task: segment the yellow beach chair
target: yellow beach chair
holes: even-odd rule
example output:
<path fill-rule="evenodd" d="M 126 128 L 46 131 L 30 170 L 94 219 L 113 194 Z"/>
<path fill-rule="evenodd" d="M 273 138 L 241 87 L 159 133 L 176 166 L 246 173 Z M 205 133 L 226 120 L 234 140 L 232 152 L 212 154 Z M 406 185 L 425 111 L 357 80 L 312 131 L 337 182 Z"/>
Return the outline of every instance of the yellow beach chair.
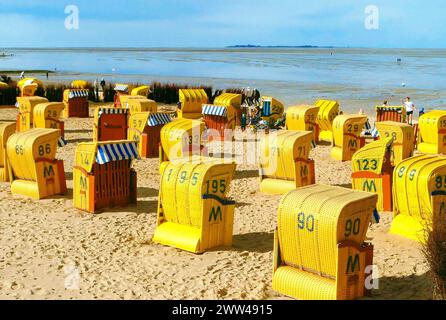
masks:
<path fill-rule="evenodd" d="M 316 144 L 319 140 L 319 126 L 317 123 L 317 117 L 320 109 L 318 106 L 304 105 L 299 105 L 297 106 L 291 106 L 287 108 L 286 113 L 286 129 L 289 130 L 308 131 L 313 132 L 313 140 Z"/>
<path fill-rule="evenodd" d="M 212 159 L 197 158 L 199 160 L 173 163 L 169 163 L 163 167 L 159 198 L 157 227 L 153 238 L 154 242 L 174 247 L 195 253 L 201 253 L 215 247 L 232 245 L 233 222 L 235 203 L 226 197 L 236 167 L 235 163 L 225 163 Z"/>
<path fill-rule="evenodd" d="M 381 138 L 392 138 L 393 141 L 391 147 L 391 161 L 393 166 L 395 166 L 405 159 L 413 156 L 414 150 L 414 131 L 413 127 L 408 124 L 392 121 L 384 121 L 380 122 L 376 122 L 376 127 L 378 131 Z"/>
<path fill-rule="evenodd" d="M 268 96 L 262 96 L 262 98 L 261 119 L 264 120 L 270 124 L 273 124 L 278 120 L 283 117 L 284 111 L 284 107 L 283 103 L 276 99 L 272 97 Z"/>
<path fill-rule="evenodd" d="M 241 108 L 242 100 L 242 96 L 241 94 L 229 93 L 223 93 L 215 98 L 213 104 L 216 105 L 228 107 L 229 106 L 234 110 L 235 114 L 235 124 L 239 126 L 240 126 L 241 122 L 241 115 L 242 113 Z"/>
<path fill-rule="evenodd" d="M 40 128 L 12 134 L 8 140 L 7 145 L 7 154 L 10 167 L 9 173 L 11 184 L 11 190 L 12 194 L 22 195 L 36 199 L 40 199 L 51 196 L 66 193 L 66 185 L 63 161 L 55 158 L 60 134 L 60 130 L 54 129 L 42 129 Z"/>
<path fill-rule="evenodd" d="M 374 193 L 378 195 L 377 208 L 380 211 L 392 211 L 392 181 L 393 167 L 390 160 L 391 158 L 391 148 L 393 140 L 392 138 L 384 138 L 366 145 L 355 153 L 352 158 L 352 189 Z"/>
<path fill-rule="evenodd" d="M 202 137 L 205 127 L 205 123 L 201 121 L 188 119 L 177 119 L 163 126 L 161 130 L 160 162 L 161 164 L 165 162 L 200 155 L 202 148 Z"/>
<path fill-rule="evenodd" d="M 364 146 L 365 142 L 365 139 L 361 137 L 361 133 L 367 121 L 367 116 L 363 115 L 350 115 L 344 114 L 336 117 L 333 122 L 333 146 L 331 152 L 331 157 L 336 160 L 345 161 L 349 161 L 355 152 Z"/>
<path fill-rule="evenodd" d="M 419 119 L 418 125 L 419 133 L 419 140 L 417 149 L 422 153 L 429 154 L 446 154 L 446 111 L 442 110 L 436 110 L 425 113 Z"/>
<path fill-rule="evenodd" d="M 124 96 L 121 97 L 121 102 L 123 102 L 122 106 L 125 108 L 128 108 L 130 115 L 140 112 L 144 112 L 157 113 L 158 109 L 157 103 L 153 100 L 148 99 L 146 98 L 142 98 L 139 96 L 127 96 L 124 100 Z"/>
<path fill-rule="evenodd" d="M 16 105 L 19 111 L 17 118 L 17 131 L 20 132 L 29 130 L 34 127 L 33 123 L 34 107 L 39 104 L 44 103 L 49 103 L 48 99 L 42 97 L 36 96 L 31 97 L 17 97 L 17 103 Z"/>
<path fill-rule="evenodd" d="M 277 228 L 275 233 L 273 257 L 274 261 L 272 286 L 274 290 L 291 297 L 304 300 L 341 300 L 361 298 L 369 293 L 365 286 L 365 279 L 371 275 L 373 262 L 373 245 L 365 242 L 367 230 L 376 205 L 377 195 L 339 187 L 320 185 L 313 185 L 300 188 L 285 195 L 280 202 L 278 212 Z"/>
<path fill-rule="evenodd" d="M 0 122 L 0 182 L 9 182 L 9 169 L 7 153 L 6 148 L 8 138 L 15 132 L 16 128 L 16 124 L 13 122 Z"/>
<path fill-rule="evenodd" d="M 64 104 L 57 102 L 52 102 L 48 103 L 42 103 L 35 106 L 33 112 L 33 124 L 35 128 L 41 128 L 60 129 L 62 138 L 64 135 L 64 122 L 60 120 L 62 113 L 64 109 Z"/>
<path fill-rule="evenodd" d="M 442 156 L 428 155 L 421 155 L 405 159 L 394 169 L 393 180 L 394 218 L 391 226 L 390 233 L 400 235 L 417 241 L 422 243 L 426 240 L 424 232 L 431 222 L 435 220 L 433 215 L 444 215 L 446 211 L 446 157 Z"/>
<path fill-rule="evenodd" d="M 181 107 L 177 110 L 178 118 L 195 119 L 200 119 L 202 116 L 202 105 L 208 103 L 208 97 L 206 93 L 203 89 L 179 89 L 179 101 Z"/>
<path fill-rule="evenodd" d="M 319 127 L 319 140 L 332 143 L 333 139 L 333 133 L 332 124 L 335 118 L 340 112 L 339 108 L 340 108 L 338 101 L 324 100 L 319 100 L 315 102 L 315 106 L 319 108 L 317 119 L 317 123 Z"/>
<path fill-rule="evenodd" d="M 305 131 L 299 131 L 281 130 L 262 137 L 260 144 L 260 191 L 265 193 L 276 194 L 284 194 L 297 188 L 315 183 L 315 171 L 314 160 L 309 159 L 313 136 L 311 132 Z"/>
<path fill-rule="evenodd" d="M 131 90 L 131 95 L 134 96 L 141 96 L 147 98 L 150 90 L 149 86 L 147 86 L 143 85 L 135 88 Z"/>

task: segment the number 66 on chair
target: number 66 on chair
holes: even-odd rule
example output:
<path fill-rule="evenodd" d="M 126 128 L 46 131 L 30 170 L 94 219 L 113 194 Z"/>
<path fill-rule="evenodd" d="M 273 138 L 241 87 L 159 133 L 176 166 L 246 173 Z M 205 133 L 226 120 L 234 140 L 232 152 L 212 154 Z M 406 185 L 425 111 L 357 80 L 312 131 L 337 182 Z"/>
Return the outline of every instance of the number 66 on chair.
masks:
<path fill-rule="evenodd" d="M 54 129 L 45 129 L 39 128 L 13 134 L 8 140 L 7 145 L 7 154 L 10 166 L 11 193 L 18 194 L 30 197 L 34 199 L 39 199 L 66 192 L 66 183 L 64 171 L 63 160 L 55 159 L 57 146 L 60 135 L 60 130 Z"/>

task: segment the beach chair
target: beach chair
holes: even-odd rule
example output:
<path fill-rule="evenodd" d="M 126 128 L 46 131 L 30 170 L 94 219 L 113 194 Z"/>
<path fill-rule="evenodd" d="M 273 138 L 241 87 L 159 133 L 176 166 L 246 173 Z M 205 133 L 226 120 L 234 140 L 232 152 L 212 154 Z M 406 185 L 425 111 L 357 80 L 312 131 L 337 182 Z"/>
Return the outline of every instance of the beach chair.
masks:
<path fill-rule="evenodd" d="M 217 140 L 222 141 L 232 141 L 234 138 L 234 132 L 236 124 L 236 116 L 235 109 L 230 105 L 218 105 L 204 104 L 202 107 L 203 120 L 206 124 L 207 129 L 207 141 Z"/>
<path fill-rule="evenodd" d="M 274 238 L 273 265 L 273 275 L 272 286 L 275 291 L 294 298 L 304 300 L 343 300 L 360 298 L 371 293 L 365 286 L 365 279 L 371 276 L 373 261 L 373 245 L 365 242 L 368 227 L 375 209 L 377 195 L 334 186 L 314 185 L 297 189 L 287 194 L 281 199 L 278 210 L 277 225 Z"/>
<path fill-rule="evenodd" d="M 29 83 L 31 84 L 26 84 L 21 87 L 20 89 L 21 95 L 19 96 L 23 97 L 34 96 L 36 91 L 37 91 L 38 87 L 38 85 L 34 83 Z"/>
<path fill-rule="evenodd" d="M 21 79 L 17 84 L 17 88 L 18 87 L 20 92 L 20 96 L 23 97 L 34 96 L 36 91 L 37 91 L 38 87 L 43 85 L 42 81 L 38 79 L 34 78 L 23 78 L 25 79 Z"/>
<path fill-rule="evenodd" d="M 118 100 L 119 98 L 119 103 L 118 107 L 123 108 L 129 108 L 129 101 L 132 100 L 147 100 L 147 98 L 143 96 L 138 96 L 127 94 L 120 94 Z"/>
<path fill-rule="evenodd" d="M 84 90 L 89 88 L 89 84 L 88 81 L 82 80 L 75 80 L 71 82 L 71 88 L 74 89 L 82 89 Z"/>
<path fill-rule="evenodd" d="M 16 131 L 21 132 L 29 130 L 34 127 L 33 121 L 34 109 L 35 106 L 42 103 L 49 103 L 48 99 L 42 97 L 36 96 L 32 96 L 28 97 L 17 97 L 17 101 L 16 105 L 19 111 L 17 117 L 16 126 L 17 124 Z"/>
<path fill-rule="evenodd" d="M 376 122 L 387 121 L 401 122 L 405 122 L 406 120 L 407 115 L 406 110 L 404 106 L 377 106 L 375 107 L 376 113 Z"/>
<path fill-rule="evenodd" d="M 193 119 L 200 119 L 202 116 L 202 105 L 208 103 L 208 97 L 206 93 L 203 89 L 179 89 L 179 100 L 180 106 L 178 110 L 177 109 L 178 118 Z"/>
<path fill-rule="evenodd" d="M 127 84 L 123 84 L 117 83 L 114 88 L 115 93 L 114 98 L 114 107 L 120 108 L 121 107 L 122 107 L 120 98 L 122 94 L 123 95 L 128 95 L 130 94 L 132 89 L 133 89 L 133 86 Z"/>
<path fill-rule="evenodd" d="M 393 176 L 393 187 L 394 217 L 390 231 L 390 233 L 399 235 L 423 243 L 426 241 L 425 234 L 426 228 L 431 222 L 435 221 L 434 215 L 444 215 L 446 207 L 446 157 L 437 155 L 420 155 L 403 160 L 395 169 Z"/>
<path fill-rule="evenodd" d="M 352 115 L 342 114 L 344 115 L 338 115 L 333 121 L 333 146 L 331 150 L 331 157 L 336 160 L 345 161 L 350 161 L 354 153 L 365 145 L 365 139 L 361 137 L 361 133 L 367 120 L 367 116 L 354 114 Z"/>
<path fill-rule="evenodd" d="M 22 86 L 33 83 L 37 84 L 39 86 L 43 86 L 43 82 L 40 80 L 36 78 L 29 77 L 25 77 L 27 78 L 20 79 L 17 84 L 17 86 L 20 90 Z"/>
<path fill-rule="evenodd" d="M 283 103 L 272 97 L 268 96 L 262 96 L 262 98 L 261 119 L 265 121 L 270 125 L 274 124 L 275 122 L 283 117 L 284 111 L 284 107 Z"/>
<path fill-rule="evenodd" d="M 234 110 L 235 116 L 235 122 L 236 126 L 240 126 L 241 124 L 241 118 L 242 112 L 241 108 L 242 100 L 242 94 L 230 93 L 223 93 L 215 98 L 213 103 L 214 105 L 225 106 L 230 106 Z"/>
<path fill-rule="evenodd" d="M 317 118 L 320 108 L 317 106 L 305 105 L 289 106 L 286 111 L 286 129 L 289 130 L 308 131 L 313 132 L 313 141 L 318 144 L 319 141 L 319 126 L 317 123 Z"/>
<path fill-rule="evenodd" d="M 128 120 L 128 109 L 123 108 L 107 107 L 96 107 L 94 115 L 93 141 L 104 141 L 123 140 L 127 140 Z"/>
<path fill-rule="evenodd" d="M 134 96 L 141 96 L 147 98 L 150 90 L 149 86 L 147 86 L 143 85 L 145 86 L 140 86 L 135 88 L 131 90 L 131 95 Z"/>
<path fill-rule="evenodd" d="M 54 129 L 46 129 L 39 128 L 21 132 L 15 133 L 11 135 L 7 142 L 7 152 L 9 167 L 9 176 L 11 184 L 11 193 L 15 195 L 22 195 L 36 199 L 40 199 L 52 196 L 66 193 L 66 184 L 63 161 L 55 158 L 60 134 L 60 130 Z"/>
<path fill-rule="evenodd" d="M 202 138 L 205 127 L 205 123 L 201 121 L 188 119 L 177 119 L 163 126 L 161 130 L 160 163 L 185 158 L 189 158 L 192 156 L 200 155 L 203 148 L 202 143 Z"/>
<path fill-rule="evenodd" d="M 284 194 L 297 188 L 315 183 L 315 169 L 314 160 L 309 159 L 313 136 L 312 132 L 306 131 L 299 131 L 279 130 L 279 131 L 263 136 L 260 142 L 260 168 L 259 172 L 260 178 L 260 191 L 265 193 L 274 194 Z"/>
<path fill-rule="evenodd" d="M 147 99 L 148 98 L 141 98 L 138 96 L 128 96 L 128 98 L 126 99 L 121 99 L 122 102 L 123 100 L 123 107 L 128 108 L 130 115 L 140 112 L 144 112 L 157 113 L 157 108 L 158 110 L 157 104 L 155 101 Z"/>
<path fill-rule="evenodd" d="M 427 154 L 446 154 L 446 111 L 442 110 L 436 110 L 425 113 L 421 116 L 418 121 L 418 125 L 419 135 L 418 144 L 417 148 L 419 152 Z"/>
<path fill-rule="evenodd" d="M 64 104 L 57 102 L 52 102 L 48 103 L 42 103 L 35 106 L 33 112 L 33 120 L 34 118 L 33 124 L 35 128 L 42 128 L 59 129 L 63 138 L 64 134 L 64 122 L 60 120 L 60 118 L 64 108 Z"/>
<path fill-rule="evenodd" d="M 381 138 L 381 139 L 368 144 L 363 147 L 353 155 L 351 164 L 352 166 L 352 189 L 374 193 L 378 195 L 377 208 L 380 211 L 392 211 L 392 181 L 393 167 L 391 163 L 391 147 L 393 142 L 393 138 Z"/>
<path fill-rule="evenodd" d="M 65 89 L 63 95 L 63 102 L 65 107 L 64 109 L 63 116 L 66 118 L 74 117 L 85 118 L 89 117 L 89 99 L 88 101 L 89 93 L 89 89 Z M 81 87 L 81 84 L 76 84 L 74 81 L 73 83 L 79 87 Z"/>
<path fill-rule="evenodd" d="M 174 247 L 194 253 L 201 253 L 216 247 L 232 245 L 232 239 L 235 202 L 228 199 L 227 195 L 236 167 L 235 163 L 225 163 L 215 159 L 198 157 L 197 160 L 178 162 L 170 162 L 161 167 L 162 173 L 159 197 L 157 226 L 152 240 L 156 243 Z"/>
<path fill-rule="evenodd" d="M 73 167 L 73 205 L 77 208 L 92 213 L 98 212 L 99 210 L 116 206 L 126 206 L 130 204 L 136 204 L 137 198 L 137 175 L 135 170 L 131 168 L 132 160 L 138 158 L 137 146 L 134 141 L 124 140 L 120 141 L 79 143 L 76 149 L 75 158 L 75 163 Z"/>
<path fill-rule="evenodd" d="M 170 123 L 172 120 L 168 114 L 162 113 L 140 112 L 132 113 L 129 119 L 129 126 L 127 135 L 129 139 L 137 142 L 138 152 L 141 158 L 148 158 L 159 157 L 161 137 L 160 138 L 161 129 L 164 125 Z"/>
<path fill-rule="evenodd" d="M 9 170 L 7 153 L 6 149 L 7 143 L 8 138 L 15 132 L 16 128 L 16 124 L 13 122 L 0 122 L 0 182 L 9 182 Z"/>
<path fill-rule="evenodd" d="M 403 160 L 412 156 L 413 156 L 415 142 L 414 131 L 413 127 L 408 124 L 399 122 L 389 121 L 376 122 L 376 127 L 378 131 L 380 137 L 385 138 L 392 138 L 393 142 L 391 146 L 391 162 L 393 166 L 397 165 Z"/>
<path fill-rule="evenodd" d="M 315 102 L 315 106 L 319 108 L 316 124 L 317 122 L 319 129 L 319 141 L 323 141 L 327 142 L 332 143 L 333 139 L 333 132 L 332 125 L 335 118 L 340 112 L 339 108 L 340 108 L 338 101 L 326 100 L 319 100 Z"/>

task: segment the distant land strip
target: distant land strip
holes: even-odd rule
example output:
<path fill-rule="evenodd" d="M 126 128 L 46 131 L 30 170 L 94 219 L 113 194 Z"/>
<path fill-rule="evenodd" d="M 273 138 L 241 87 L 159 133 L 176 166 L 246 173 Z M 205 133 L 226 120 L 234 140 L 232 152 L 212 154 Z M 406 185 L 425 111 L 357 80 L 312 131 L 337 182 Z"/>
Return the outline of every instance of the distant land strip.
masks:
<path fill-rule="evenodd" d="M 309 45 L 291 46 L 278 46 L 280 45 L 272 46 L 273 45 L 268 46 L 254 45 L 248 44 L 246 45 L 235 45 L 225 47 L 227 48 L 336 48 L 333 46 L 319 46 Z"/>
<path fill-rule="evenodd" d="M 28 69 L 20 70 L 4 70 L 0 69 L 0 73 L 13 74 L 19 74 L 23 71 L 26 73 L 41 74 L 45 74 L 48 72 L 49 74 L 54 73 L 55 73 L 55 71 L 49 70 L 40 70 L 36 69 L 36 70 L 31 69 L 27 70 Z"/>

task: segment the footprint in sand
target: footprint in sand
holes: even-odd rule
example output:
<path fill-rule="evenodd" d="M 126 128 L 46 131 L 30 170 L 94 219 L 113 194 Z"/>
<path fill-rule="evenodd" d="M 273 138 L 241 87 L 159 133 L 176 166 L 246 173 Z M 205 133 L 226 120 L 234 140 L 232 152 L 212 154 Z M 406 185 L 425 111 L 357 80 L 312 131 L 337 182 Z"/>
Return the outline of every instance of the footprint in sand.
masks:
<path fill-rule="evenodd" d="M 221 298 L 225 297 L 228 294 L 227 289 L 223 288 L 221 290 L 220 288 L 217 292 L 217 295 Z"/>
<path fill-rule="evenodd" d="M 31 294 L 34 295 L 43 295 L 47 292 L 42 288 L 37 286 L 38 287 L 33 287 L 30 291 Z"/>

